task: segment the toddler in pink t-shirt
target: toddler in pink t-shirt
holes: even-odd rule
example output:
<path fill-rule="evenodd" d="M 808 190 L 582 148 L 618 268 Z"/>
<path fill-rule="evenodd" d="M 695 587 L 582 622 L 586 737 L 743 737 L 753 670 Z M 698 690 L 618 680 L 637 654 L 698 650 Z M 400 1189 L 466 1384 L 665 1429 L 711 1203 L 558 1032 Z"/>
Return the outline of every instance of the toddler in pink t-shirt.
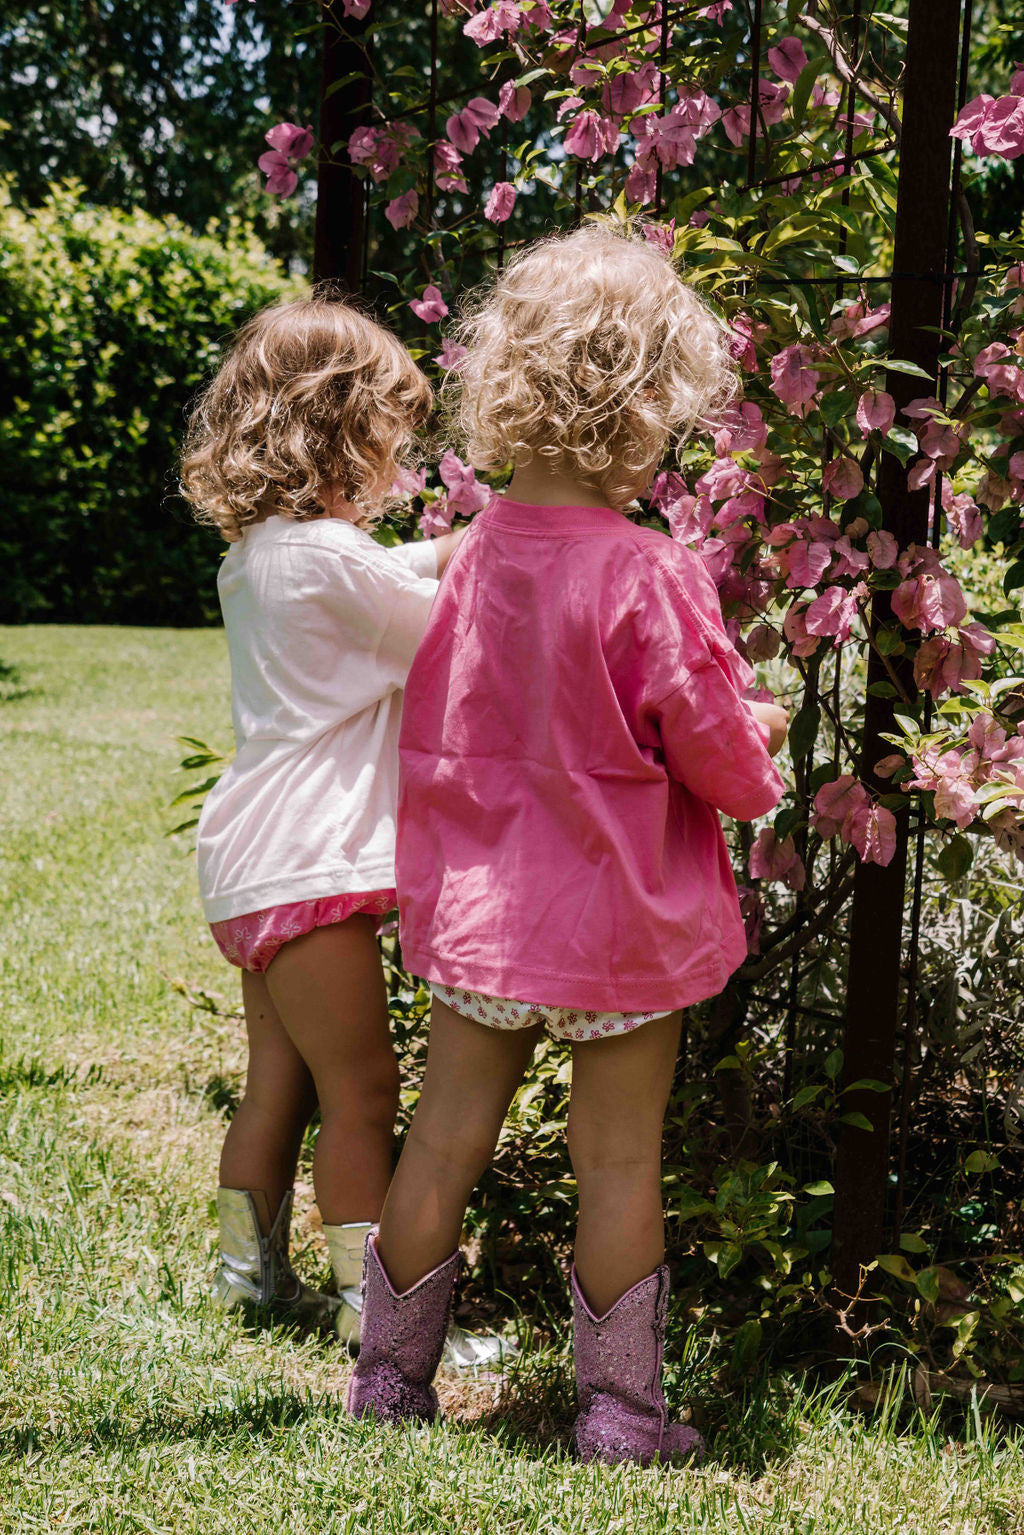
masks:
<path fill-rule="evenodd" d="M 449 569 L 409 677 L 401 737 L 397 870 L 404 960 L 434 991 L 429 1054 L 421 1098 L 364 1269 L 364 1339 L 350 1390 L 350 1409 L 393 1421 L 436 1412 L 432 1383 L 460 1263 L 457 1243 L 469 1194 L 488 1163 L 511 1098 L 544 1026 L 573 1050 L 568 1142 L 580 1199 L 573 1275 L 579 1454 L 641 1461 L 702 1452 L 697 1433 L 667 1420 L 660 1379 L 667 1287 L 660 1178 L 662 1124 L 677 1055 L 682 1008 L 720 991 L 747 948 L 718 812 L 750 820 L 776 805 L 783 785 L 770 759 L 786 735 L 783 710 L 745 701 L 755 677 L 726 637 L 716 590 L 697 554 L 622 514 L 649 485 L 669 443 L 716 417 L 735 393 L 724 328 L 654 246 L 594 225 L 521 253 L 471 306 L 461 334 L 469 352 L 457 384 L 470 461 L 487 470 L 514 463 L 511 485 L 479 515 Z"/>

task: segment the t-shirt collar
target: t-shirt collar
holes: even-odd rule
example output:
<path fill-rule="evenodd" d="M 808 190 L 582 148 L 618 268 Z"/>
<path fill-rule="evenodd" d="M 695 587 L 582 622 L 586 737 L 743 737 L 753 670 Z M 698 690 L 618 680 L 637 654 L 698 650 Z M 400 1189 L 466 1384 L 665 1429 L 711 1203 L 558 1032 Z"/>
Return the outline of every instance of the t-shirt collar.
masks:
<path fill-rule="evenodd" d="M 542 505 L 517 501 L 503 495 L 495 495 L 481 514 L 488 526 L 509 531 L 527 532 L 536 536 L 558 536 L 569 532 L 592 531 L 612 531 L 628 527 L 628 519 L 622 512 L 606 506 L 590 506 L 570 504 Z"/>

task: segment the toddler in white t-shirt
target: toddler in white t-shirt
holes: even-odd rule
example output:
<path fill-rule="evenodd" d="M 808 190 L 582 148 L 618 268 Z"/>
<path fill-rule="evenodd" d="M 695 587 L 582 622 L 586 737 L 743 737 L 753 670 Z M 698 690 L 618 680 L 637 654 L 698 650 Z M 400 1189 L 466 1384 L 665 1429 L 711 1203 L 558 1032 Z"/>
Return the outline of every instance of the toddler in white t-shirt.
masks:
<path fill-rule="evenodd" d="M 267 309 L 245 325 L 191 416 L 181 480 L 200 520 L 216 525 L 229 544 L 217 579 L 230 656 L 236 756 L 203 805 L 196 844 L 203 910 L 224 957 L 241 968 L 249 1055 L 245 1094 L 228 1130 L 219 1167 L 220 1265 L 213 1296 L 220 1305 L 269 1304 L 333 1325 L 343 1342 L 358 1342 L 360 1273 L 366 1232 L 378 1218 L 390 1178 L 399 1084 L 376 929 L 393 905 L 397 744 L 403 688 L 443 570 L 461 534 L 386 549 L 366 531 L 388 498 L 404 449 L 431 406 L 430 386 L 396 338 L 349 303 L 319 297 Z M 330 1297 L 300 1285 L 287 1259 L 295 1161 L 316 1105 L 322 1117 L 314 1155 L 314 1182 L 338 1292 Z M 455 1332 L 448 1353 L 456 1363 L 481 1363 L 498 1344 Z"/>

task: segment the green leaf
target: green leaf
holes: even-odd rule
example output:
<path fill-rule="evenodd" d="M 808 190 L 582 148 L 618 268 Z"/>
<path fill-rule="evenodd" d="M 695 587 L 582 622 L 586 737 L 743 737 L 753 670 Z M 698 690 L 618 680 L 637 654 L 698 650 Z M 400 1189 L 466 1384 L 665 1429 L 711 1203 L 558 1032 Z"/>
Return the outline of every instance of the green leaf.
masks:
<path fill-rule="evenodd" d="M 926 1252 L 928 1248 L 927 1244 L 921 1238 L 915 1234 L 909 1233 L 903 1233 L 900 1238 L 900 1246 L 904 1251 L 916 1254 L 920 1254 Z"/>
<path fill-rule="evenodd" d="M 914 1270 L 907 1260 L 901 1253 L 879 1255 L 876 1260 L 877 1266 L 891 1275 L 911 1285 L 916 1283 L 916 1275 Z"/>
<path fill-rule="evenodd" d="M 798 1090 L 793 1099 L 792 1104 L 793 1110 L 797 1111 L 814 1101 L 826 1089 L 820 1085 L 806 1085 Z"/>
<path fill-rule="evenodd" d="M 887 358 L 885 364 L 886 370 L 924 379 L 934 383 L 933 376 L 917 364 L 906 360 Z"/>
<path fill-rule="evenodd" d="M 887 698 L 899 697 L 897 688 L 890 682 L 886 680 L 880 680 L 869 685 L 866 691 L 869 695 Z"/>
<path fill-rule="evenodd" d="M 848 1126 L 872 1133 L 875 1128 L 870 1120 L 862 1113 L 858 1111 L 852 1111 L 839 1116 L 839 1122 Z"/>
<path fill-rule="evenodd" d="M 973 862 L 974 850 L 971 841 L 965 836 L 957 834 L 946 843 L 935 861 L 941 873 L 948 879 L 955 882 L 963 878 L 969 871 Z"/>
<path fill-rule="evenodd" d="M 916 1287 L 918 1291 L 926 1301 L 933 1305 L 937 1303 L 940 1297 L 940 1278 L 936 1267 L 927 1267 L 916 1274 Z"/>
<path fill-rule="evenodd" d="M 1024 560 L 1017 560 L 1006 570 L 1002 584 L 1004 593 L 1008 596 L 1011 592 L 1024 586 Z"/>
<path fill-rule="evenodd" d="M 731 1367 L 737 1373 L 746 1373 L 754 1364 L 761 1344 L 762 1330 L 760 1321 L 748 1318 L 740 1327 L 736 1334 L 731 1357 Z"/>
<path fill-rule="evenodd" d="M 804 1186 L 803 1192 L 811 1197 L 821 1197 L 834 1194 L 835 1190 L 832 1184 L 826 1180 L 820 1180 Z"/>
<path fill-rule="evenodd" d="M 844 1062 L 844 1055 L 842 1049 L 836 1049 L 830 1052 L 825 1062 L 825 1072 L 830 1081 L 836 1081 L 841 1073 Z"/>
<path fill-rule="evenodd" d="M 816 738 L 820 716 L 820 709 L 815 703 L 809 702 L 802 707 L 795 716 L 789 730 L 789 742 L 790 754 L 794 761 L 802 760 L 811 749 Z"/>
<path fill-rule="evenodd" d="M 979 1149 L 969 1154 L 965 1160 L 964 1167 L 966 1172 L 973 1175 L 991 1172 L 999 1168 L 1000 1164 L 998 1157 L 987 1151 Z"/>
<path fill-rule="evenodd" d="M 843 1089 L 844 1094 L 855 1091 L 866 1091 L 880 1093 L 885 1093 L 890 1091 L 889 1085 L 877 1079 L 860 1078 Z"/>

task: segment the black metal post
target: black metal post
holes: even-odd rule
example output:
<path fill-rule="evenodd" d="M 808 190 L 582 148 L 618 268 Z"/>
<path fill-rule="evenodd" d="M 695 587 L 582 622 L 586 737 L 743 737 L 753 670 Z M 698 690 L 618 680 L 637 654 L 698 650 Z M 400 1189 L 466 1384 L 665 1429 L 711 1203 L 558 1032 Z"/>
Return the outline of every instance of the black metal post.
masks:
<path fill-rule="evenodd" d="M 322 74 L 319 122 L 320 157 L 318 167 L 318 194 L 315 225 L 313 271 L 314 280 L 330 281 L 353 292 L 360 290 L 365 209 L 365 184 L 355 175 L 344 149 L 354 129 L 368 119 L 371 95 L 369 72 L 365 49 L 367 22 L 343 18 L 336 0 L 326 0 L 321 5 L 322 31 Z M 337 84 L 351 76 L 345 85 Z"/>
<path fill-rule="evenodd" d="M 894 251 L 895 273 L 892 283 L 890 341 L 894 356 L 917 363 L 933 379 L 938 372 L 950 196 L 951 129 L 955 115 L 961 0 L 910 0 Z M 846 1082 L 870 1077 L 892 1085 L 898 1032 L 902 934 L 909 822 L 905 811 L 897 816 L 897 849 L 889 865 L 860 864 L 857 869 L 852 907 L 844 1042 Z M 844 1126 L 837 1162 L 833 1274 L 838 1293 L 848 1297 L 857 1294 L 861 1268 L 882 1249 L 888 1172 L 891 1095 L 861 1090 L 845 1096 L 844 1109 L 863 1113 L 872 1123 L 872 1131 Z M 900 547 L 928 542 L 929 492 L 908 490 L 906 469 L 891 454 L 882 454 L 878 483 L 885 528 L 894 534 Z M 874 764 L 891 750 L 883 735 L 894 730 L 894 701 L 871 693 L 870 685 L 888 677 L 880 656 L 870 655 L 861 772 L 883 794 L 890 786 L 874 778 Z M 899 410 L 928 389 L 921 379 L 890 372 L 887 385 Z M 872 609 L 872 626 L 894 622 L 888 594 L 878 594 Z M 896 664 L 901 685 L 910 698 L 916 694 L 911 665 L 905 659 Z"/>

